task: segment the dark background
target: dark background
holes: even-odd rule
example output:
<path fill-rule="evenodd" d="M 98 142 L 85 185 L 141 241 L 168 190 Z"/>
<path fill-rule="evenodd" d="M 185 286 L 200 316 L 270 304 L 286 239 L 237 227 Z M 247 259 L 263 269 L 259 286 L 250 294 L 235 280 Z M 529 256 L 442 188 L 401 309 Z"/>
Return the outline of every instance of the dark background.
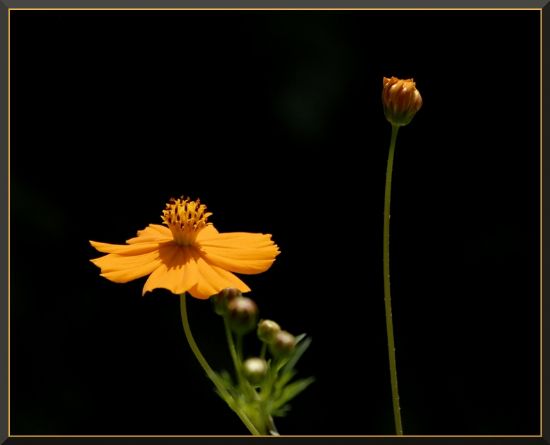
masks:
<path fill-rule="evenodd" d="M 161 290 L 140 297 L 144 278 L 121 286 L 103 279 L 89 260 L 98 256 L 87 240 L 121 243 L 149 223 L 160 223 L 160 212 L 170 196 L 200 197 L 214 214 L 211 219 L 220 231 L 271 232 L 282 252 L 269 272 L 245 278 L 264 317 L 275 319 L 292 333 L 310 333 L 314 342 L 298 367 L 302 376 L 315 375 L 316 383 L 294 401 L 291 415 L 277 422 L 282 434 L 394 434 L 386 345 L 382 279 L 382 221 L 384 182 L 390 126 L 384 119 L 380 99 L 383 76 L 414 77 L 425 104 L 411 124 L 400 131 L 394 170 L 391 237 L 392 294 L 402 412 L 405 434 L 539 434 L 539 11 L 11 11 L 11 434 L 246 434 L 246 430 L 217 396 L 187 346 L 181 326 L 178 297 Z M 215 368 L 230 367 L 221 324 L 206 301 L 191 300 L 190 318 L 197 340 Z"/>

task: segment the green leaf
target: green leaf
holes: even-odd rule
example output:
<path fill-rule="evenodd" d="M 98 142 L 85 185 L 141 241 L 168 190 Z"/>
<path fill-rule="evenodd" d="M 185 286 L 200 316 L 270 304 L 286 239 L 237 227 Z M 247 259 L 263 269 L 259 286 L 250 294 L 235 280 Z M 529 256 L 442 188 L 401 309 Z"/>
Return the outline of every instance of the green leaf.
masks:
<path fill-rule="evenodd" d="M 301 379 L 289 384 L 283 389 L 279 398 L 273 402 L 271 407 L 273 413 L 278 410 L 304 390 L 311 384 L 316 380 L 312 377 Z"/>
<path fill-rule="evenodd" d="M 233 381 L 231 376 L 229 372 L 225 370 L 223 370 L 219 372 L 219 375 L 226 387 L 233 387 Z"/>
<path fill-rule="evenodd" d="M 297 373 L 293 370 L 290 370 L 290 369 L 283 372 L 276 381 L 273 387 L 277 390 L 281 390 L 296 374 Z"/>
<path fill-rule="evenodd" d="M 272 411 L 271 415 L 274 417 L 284 417 L 291 409 L 290 405 L 285 405 L 281 407 L 273 411 Z"/>
<path fill-rule="evenodd" d="M 303 354 L 311 344 L 311 338 L 304 338 L 303 341 L 299 342 L 296 347 L 293 353 L 283 368 L 283 372 L 286 372 L 286 370 L 292 370 L 296 364 Z"/>
<path fill-rule="evenodd" d="M 218 373 L 219 381 L 222 384 L 224 388 L 230 395 L 235 400 L 239 398 L 239 393 L 233 382 L 231 374 L 227 370 L 223 370 Z M 224 398 L 220 393 L 216 390 L 217 393 L 223 398 Z"/>
<path fill-rule="evenodd" d="M 301 334 L 295 337 L 296 343 L 297 344 L 301 342 L 306 336 L 308 334 L 304 333 L 302 334 Z"/>

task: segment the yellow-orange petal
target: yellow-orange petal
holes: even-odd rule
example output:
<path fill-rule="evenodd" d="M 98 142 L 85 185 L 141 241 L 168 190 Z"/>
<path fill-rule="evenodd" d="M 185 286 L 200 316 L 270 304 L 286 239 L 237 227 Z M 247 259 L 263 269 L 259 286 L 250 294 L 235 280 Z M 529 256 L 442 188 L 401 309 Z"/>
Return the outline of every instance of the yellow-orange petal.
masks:
<path fill-rule="evenodd" d="M 189 290 L 192 296 L 203 299 L 208 298 L 225 288 L 232 287 L 236 287 L 245 292 L 250 290 L 247 285 L 231 273 L 210 264 L 200 257 L 197 260 L 197 266 L 199 274 L 199 279 L 196 286 Z"/>
<path fill-rule="evenodd" d="M 203 244 L 216 245 L 218 240 L 225 245 L 223 246 L 243 246 L 244 243 L 247 246 L 261 246 L 267 244 L 274 244 L 269 234 L 242 232 L 232 232 L 222 233 L 210 231 L 205 231 L 203 230 L 197 235 L 196 240 L 198 243 Z"/>
<path fill-rule="evenodd" d="M 207 239 L 218 235 L 219 233 L 217 229 L 212 225 L 214 224 L 209 223 L 197 233 L 196 239 L 203 239 L 201 238 Z"/>
<path fill-rule="evenodd" d="M 275 259 L 255 260 L 239 260 L 229 257 L 206 253 L 203 256 L 209 263 L 229 271 L 244 274 L 258 274 L 263 272 L 270 268 Z"/>
<path fill-rule="evenodd" d="M 278 249 L 274 245 L 257 248 L 249 248 L 245 247 L 241 248 L 231 247 L 226 248 L 224 247 L 201 246 L 201 252 L 204 252 L 208 255 L 215 255 L 229 258 L 241 261 L 246 261 L 250 260 L 252 261 L 266 259 L 274 259 L 279 253 Z"/>
<path fill-rule="evenodd" d="M 279 249 L 273 242 L 270 235 L 241 232 L 219 234 L 208 239 L 203 239 L 198 243 L 203 257 L 211 264 L 232 272 L 247 274 L 255 274 L 260 273 L 268 269 L 273 263 L 275 258 L 279 253 Z"/>
<path fill-rule="evenodd" d="M 155 224 L 149 224 L 149 226 L 144 229 L 137 232 L 137 236 L 126 241 L 129 244 L 148 242 L 162 242 L 172 240 L 173 236 L 170 230 L 166 227 L 161 225 Z"/>
<path fill-rule="evenodd" d="M 226 270 L 216 266 L 210 263 L 210 267 L 227 282 L 231 284 L 224 287 L 231 287 L 239 289 L 242 292 L 248 292 L 251 290 L 242 280 L 232 273 Z M 219 293 L 223 288 L 218 291 Z"/>
<path fill-rule="evenodd" d="M 105 277 L 111 281 L 119 283 L 125 283 L 150 274 L 159 267 L 161 263 L 159 259 L 134 267 L 125 269 L 114 270 L 107 272 L 101 273 L 101 276 Z"/>
<path fill-rule="evenodd" d="M 129 245 L 121 245 L 90 241 L 91 245 L 100 252 L 105 253 L 110 253 L 124 255 L 137 255 L 150 252 L 159 249 L 159 242 L 153 242 L 141 243 Z"/>
<path fill-rule="evenodd" d="M 201 266 L 199 269 L 199 261 L 205 261 L 200 258 L 197 259 L 198 280 L 196 284 L 191 288 L 189 289 L 189 293 L 194 297 L 200 299 L 206 299 L 218 293 L 219 292 L 218 287 L 214 285 L 213 280 L 208 278 L 210 274 L 203 275 L 203 270 L 204 268 L 201 262 Z"/>
<path fill-rule="evenodd" d="M 168 290 L 175 294 L 181 294 L 187 291 L 197 283 L 198 275 L 194 254 L 191 248 L 186 248 L 178 246 L 173 246 L 173 251 L 171 256 L 167 253 L 160 267 L 149 277 L 144 286 L 143 290 L 143 294 L 156 288 L 163 288 Z"/>
<path fill-rule="evenodd" d="M 143 288 L 142 295 L 149 291 L 152 291 L 153 289 L 163 287 L 160 285 L 163 276 L 166 272 L 173 259 L 178 252 L 179 248 L 176 244 L 172 245 L 168 245 L 164 250 L 162 259 L 161 264 L 148 278 L 145 283 Z"/>
<path fill-rule="evenodd" d="M 102 273 L 110 272 L 138 267 L 159 260 L 159 250 L 153 250 L 155 251 L 137 255 L 127 255 L 109 254 L 95 259 L 89 260 L 94 264 L 100 268 Z"/>
<path fill-rule="evenodd" d="M 216 294 L 216 293 L 213 288 L 209 287 L 209 284 L 205 282 L 200 284 L 198 283 L 187 291 L 193 297 L 199 299 L 207 299 Z M 205 285 L 208 286 L 208 287 L 205 287 Z"/>
<path fill-rule="evenodd" d="M 200 299 L 207 299 L 216 294 L 223 289 L 229 287 L 235 287 L 244 292 L 250 291 L 249 287 L 237 277 L 230 272 L 224 270 L 207 263 L 205 260 L 199 257 L 197 260 L 197 265 L 199 272 L 199 279 L 196 285 L 187 291 L 194 297 Z"/>

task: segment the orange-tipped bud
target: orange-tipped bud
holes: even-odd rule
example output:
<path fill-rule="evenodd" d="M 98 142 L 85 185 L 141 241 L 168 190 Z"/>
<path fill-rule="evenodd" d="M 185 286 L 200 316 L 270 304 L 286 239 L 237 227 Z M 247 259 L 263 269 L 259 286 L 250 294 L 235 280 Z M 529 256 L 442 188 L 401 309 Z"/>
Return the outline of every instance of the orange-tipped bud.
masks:
<path fill-rule="evenodd" d="M 386 118 L 392 125 L 401 126 L 408 125 L 422 105 L 422 99 L 420 94 L 416 88 L 415 83 L 412 78 L 404 80 L 393 77 L 389 78 L 383 77 L 383 84 L 382 101 Z"/>
<path fill-rule="evenodd" d="M 270 350 L 272 354 L 276 357 L 288 357 L 295 348 L 296 344 L 296 338 L 291 334 L 286 331 L 280 330 L 275 336 L 274 341 L 270 345 Z"/>
<path fill-rule="evenodd" d="M 254 301 L 246 297 L 238 296 L 229 302 L 227 306 L 227 316 L 230 326 L 235 333 L 242 335 L 247 333 L 254 329 L 257 323 L 258 308 Z"/>
<path fill-rule="evenodd" d="M 211 300 L 213 303 L 214 311 L 219 315 L 224 316 L 227 311 L 227 307 L 229 303 L 236 298 L 242 296 L 241 290 L 234 288 L 225 288 L 217 294 L 212 297 Z"/>

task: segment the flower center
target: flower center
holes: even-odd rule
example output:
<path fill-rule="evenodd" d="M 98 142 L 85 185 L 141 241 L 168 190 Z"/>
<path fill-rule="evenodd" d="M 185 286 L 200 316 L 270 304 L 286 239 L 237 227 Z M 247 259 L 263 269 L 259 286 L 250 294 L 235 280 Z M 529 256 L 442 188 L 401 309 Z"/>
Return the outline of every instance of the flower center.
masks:
<path fill-rule="evenodd" d="M 208 217 L 213 214 L 206 211 L 206 205 L 200 203 L 199 198 L 195 201 L 182 197 L 177 199 L 171 198 L 162 214 L 163 223 L 167 225 L 173 234 L 174 240 L 178 245 L 184 246 L 188 246 L 192 245 L 199 231 L 206 227 Z"/>

